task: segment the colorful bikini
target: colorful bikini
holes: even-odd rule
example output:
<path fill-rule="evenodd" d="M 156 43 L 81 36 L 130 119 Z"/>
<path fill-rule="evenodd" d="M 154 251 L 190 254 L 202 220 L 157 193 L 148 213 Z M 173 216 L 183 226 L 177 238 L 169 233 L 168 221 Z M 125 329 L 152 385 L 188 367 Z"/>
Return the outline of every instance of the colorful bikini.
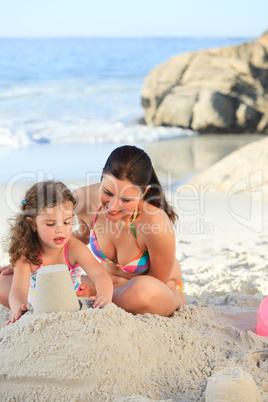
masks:
<path fill-rule="evenodd" d="M 69 271 L 74 287 L 75 290 L 77 290 L 79 285 L 81 284 L 81 275 L 82 271 L 81 267 L 77 264 L 74 266 L 71 265 L 68 259 L 68 243 L 66 243 L 64 247 L 65 247 L 65 260 L 69 269 Z M 35 271 L 31 272 L 29 288 L 28 299 L 28 303 L 32 306 L 34 306 L 35 289 L 36 285 L 36 277 L 38 269 L 39 269 L 44 265 L 40 264 L 35 270 Z"/>
<path fill-rule="evenodd" d="M 135 213 L 130 217 L 131 221 L 130 226 L 137 246 L 141 251 L 131 262 L 125 265 L 118 264 L 110 260 L 104 255 L 100 249 L 96 235 L 94 230 L 94 226 L 98 215 L 98 213 L 101 208 L 101 205 L 97 210 L 94 217 L 91 230 L 90 237 L 90 244 L 92 252 L 94 253 L 96 257 L 104 261 L 110 262 L 110 263 L 114 264 L 125 272 L 132 274 L 140 274 L 145 272 L 148 270 L 150 263 L 149 253 L 141 249 L 137 241 L 133 224 L 136 216 Z M 132 219 L 133 215 L 135 217 Z M 122 228 L 123 229 L 124 225 Z"/>

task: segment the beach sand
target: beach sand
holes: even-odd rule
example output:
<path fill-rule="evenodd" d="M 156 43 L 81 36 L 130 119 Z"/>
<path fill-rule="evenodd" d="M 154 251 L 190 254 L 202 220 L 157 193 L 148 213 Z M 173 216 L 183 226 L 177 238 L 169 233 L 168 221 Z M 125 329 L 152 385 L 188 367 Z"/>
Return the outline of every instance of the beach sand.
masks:
<path fill-rule="evenodd" d="M 183 188 L 170 190 L 168 196 L 180 216 L 176 230 L 177 256 L 181 264 L 187 305 L 168 318 L 147 314 L 134 316 L 112 304 L 100 310 L 90 309 L 90 303 L 82 299 L 83 306 L 80 311 L 72 313 L 56 313 L 34 316 L 30 310 L 16 323 L 2 329 L 9 316 L 9 309 L 0 306 L 0 400 L 11 401 L 169 401 L 205 401 L 208 379 L 223 378 L 220 371 L 229 369 L 232 374 L 243 370 L 251 375 L 263 401 L 268 401 L 268 337 L 258 336 L 255 332 L 258 305 L 268 292 L 268 202 L 249 194 L 235 194 L 221 193 L 210 190 L 197 192 L 188 187 L 186 192 Z M 1 233 L 5 231 L 5 221 L 12 211 L 6 206 L 5 189 L 3 185 L 0 189 L 1 195 Z M 15 204 L 23 191 L 23 185 L 18 185 L 14 197 Z M 0 262 L 3 266 L 8 260 L 6 255 L 2 252 Z"/>

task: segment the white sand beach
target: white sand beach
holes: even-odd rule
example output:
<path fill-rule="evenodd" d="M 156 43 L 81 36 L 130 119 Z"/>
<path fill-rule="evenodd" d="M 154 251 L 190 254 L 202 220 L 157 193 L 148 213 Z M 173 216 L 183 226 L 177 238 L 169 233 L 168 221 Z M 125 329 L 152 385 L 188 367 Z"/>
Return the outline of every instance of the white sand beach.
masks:
<path fill-rule="evenodd" d="M 11 401 L 202 401 L 211 400 L 205 390 L 209 379 L 223 381 L 221 371 L 233 374 L 235 384 L 235 373 L 246 372 L 254 379 L 248 401 L 268 401 L 268 337 L 258 336 L 255 331 L 258 307 L 268 290 L 268 201 L 263 201 L 262 186 L 258 185 L 254 195 L 250 192 L 241 194 L 230 193 L 226 188 L 219 193 L 212 187 L 203 189 L 200 181 L 183 188 L 172 190 L 168 195 L 179 215 L 177 230 L 177 255 L 183 271 L 183 282 L 187 304 L 168 318 L 147 314 L 134 316 L 113 305 L 97 310 L 90 308 L 90 303 L 83 299 L 83 309 L 73 313 L 54 313 L 34 316 L 30 310 L 14 324 L 2 328 L 9 316 L 9 309 L 0 306 L 0 400 Z M 5 200 L 6 186 L 0 188 L 1 210 L 1 236 L 6 229 L 6 220 L 12 213 Z M 16 204 L 20 198 L 25 185 L 18 184 L 14 194 Z M 0 262 L 1 266 L 8 262 L 8 257 L 2 251 Z M 235 176 L 235 181 L 248 180 L 248 171 L 240 177 Z M 250 161 L 251 149 L 248 145 L 248 161 Z M 234 163 L 239 166 L 240 161 L 238 155 Z"/>

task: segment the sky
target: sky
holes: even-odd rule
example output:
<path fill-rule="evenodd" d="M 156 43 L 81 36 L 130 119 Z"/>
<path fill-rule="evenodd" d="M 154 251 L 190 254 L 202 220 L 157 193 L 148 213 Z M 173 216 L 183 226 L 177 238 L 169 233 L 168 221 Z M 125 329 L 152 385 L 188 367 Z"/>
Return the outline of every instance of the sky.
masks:
<path fill-rule="evenodd" d="M 220 1 L 214 0 L 0 0 L 0 37 L 248 37 L 257 38 L 268 29 L 268 0 L 224 0 Z"/>

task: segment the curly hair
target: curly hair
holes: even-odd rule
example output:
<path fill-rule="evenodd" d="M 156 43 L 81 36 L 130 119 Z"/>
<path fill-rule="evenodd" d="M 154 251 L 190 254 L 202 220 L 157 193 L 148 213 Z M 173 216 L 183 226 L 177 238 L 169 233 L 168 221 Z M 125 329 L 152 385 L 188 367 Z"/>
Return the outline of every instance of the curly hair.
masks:
<path fill-rule="evenodd" d="M 26 192 L 25 197 L 21 204 L 20 211 L 15 218 L 8 220 L 11 226 L 7 240 L 9 245 L 8 248 L 8 252 L 10 256 L 10 263 L 13 268 L 16 262 L 21 256 L 25 256 L 26 262 L 35 265 L 39 265 L 43 263 L 40 257 L 40 250 L 41 248 L 37 233 L 32 228 L 30 222 L 35 220 L 37 216 L 41 213 L 43 209 L 47 207 L 52 208 L 58 205 L 69 201 L 75 204 L 76 201 L 71 192 L 62 182 L 50 180 L 49 181 L 39 182 L 35 184 Z"/>

